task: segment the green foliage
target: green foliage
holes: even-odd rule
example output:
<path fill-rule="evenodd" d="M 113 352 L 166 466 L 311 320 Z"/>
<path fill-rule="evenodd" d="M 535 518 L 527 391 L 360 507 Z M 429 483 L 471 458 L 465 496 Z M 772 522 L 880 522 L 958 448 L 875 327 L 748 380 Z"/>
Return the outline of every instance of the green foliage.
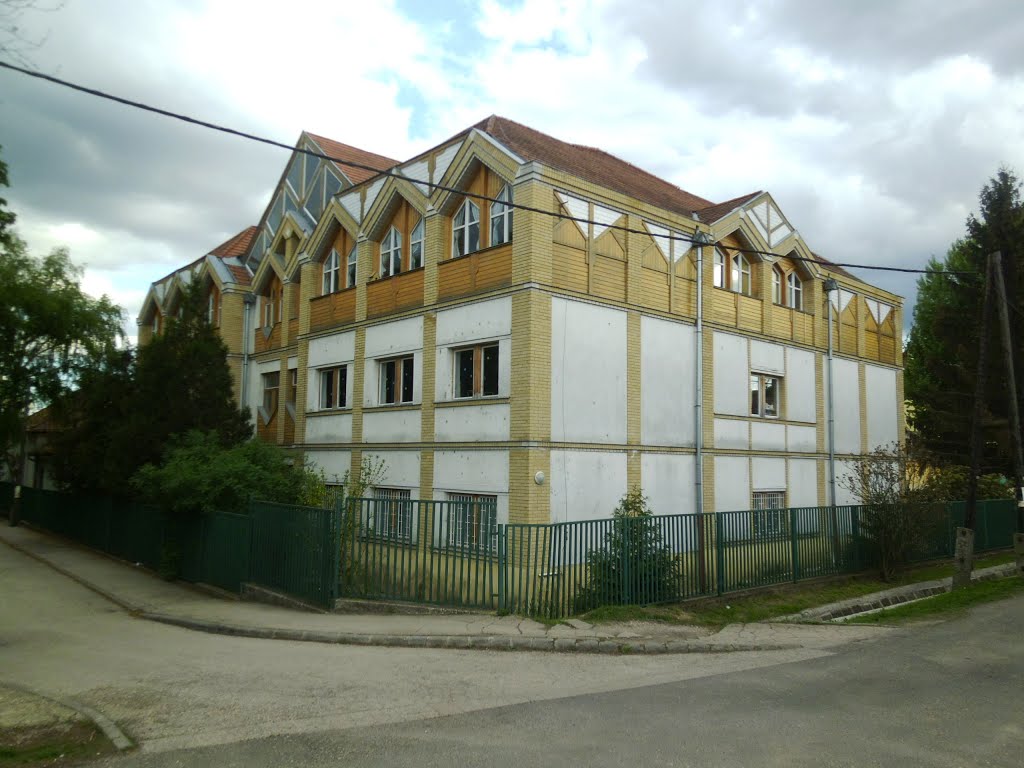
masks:
<path fill-rule="evenodd" d="M 353 592 L 358 584 L 365 584 L 370 576 L 368 564 L 357 561 L 358 547 L 354 546 L 355 539 L 359 534 L 362 510 L 351 508 L 350 500 L 364 497 L 369 489 L 383 482 L 386 472 L 386 465 L 383 459 L 373 456 L 363 455 L 357 472 L 353 475 L 349 470 L 345 472 L 339 485 L 332 488 L 335 492 L 333 496 L 327 494 L 327 498 L 341 510 L 340 551 L 340 580 L 343 594 Z"/>
<path fill-rule="evenodd" d="M 923 482 L 929 498 L 939 501 L 962 501 L 968 497 L 968 486 L 970 475 L 969 468 L 964 466 L 947 466 L 929 470 Z M 978 482 L 977 499 L 994 499 L 1013 498 L 1013 484 L 1000 474 L 989 474 L 979 477 Z"/>
<path fill-rule="evenodd" d="M 628 605 L 670 601 L 678 598 L 679 567 L 670 549 L 664 542 L 661 527 L 651 513 L 647 500 L 638 487 L 634 487 L 624 495 L 614 511 L 611 528 L 606 534 L 603 546 L 592 550 L 587 554 L 588 582 L 576 596 L 575 611 L 582 612 L 604 605 Z"/>
<path fill-rule="evenodd" d="M 10 246 L 13 236 L 12 228 L 17 216 L 6 208 L 7 202 L 5 198 L 0 197 L 0 250 L 6 252 Z M 8 167 L 4 161 L 0 160 L 0 187 L 9 187 Z"/>
<path fill-rule="evenodd" d="M 24 242 L 5 229 L 8 225 L 0 221 L 0 372 L 0 446 L 19 446 L 24 431 L 26 414 L 30 409 L 48 405 L 75 386 L 81 378 L 114 351 L 122 334 L 120 309 L 105 297 L 97 300 L 85 295 L 80 288 L 81 270 L 72 264 L 66 249 L 57 249 L 41 259 L 31 257 Z"/>
<path fill-rule="evenodd" d="M 293 461 L 281 448 L 255 439 L 225 448 L 220 435 L 213 432 L 191 431 L 172 443 L 161 465 L 147 464 L 138 471 L 131 481 L 132 488 L 142 501 L 156 505 L 175 515 L 209 513 L 215 511 L 245 513 L 250 501 L 257 500 L 291 504 L 298 503 L 311 480 L 305 467 Z"/>
<path fill-rule="evenodd" d="M 1024 258 L 1024 211 L 1017 176 L 1003 168 L 985 186 L 979 195 L 980 215 L 968 217 L 965 237 L 952 244 L 944 260 L 932 260 L 929 267 L 936 270 L 919 278 L 917 303 L 905 355 L 905 382 L 909 422 L 918 445 L 931 455 L 930 464 L 969 465 L 969 444 L 980 335 L 981 302 L 984 286 L 985 262 L 988 254 L 1000 250 L 1011 312 L 1011 333 L 1017 361 L 1024 358 L 1024 269 L 1018 268 Z M 1008 394 L 998 331 L 989 340 L 993 345 L 985 394 L 986 436 L 983 469 L 989 472 L 1011 472 L 1007 423 Z M 935 274 L 939 271 L 969 272 L 965 275 Z M 1018 371 L 1018 382 L 1024 371 Z"/>

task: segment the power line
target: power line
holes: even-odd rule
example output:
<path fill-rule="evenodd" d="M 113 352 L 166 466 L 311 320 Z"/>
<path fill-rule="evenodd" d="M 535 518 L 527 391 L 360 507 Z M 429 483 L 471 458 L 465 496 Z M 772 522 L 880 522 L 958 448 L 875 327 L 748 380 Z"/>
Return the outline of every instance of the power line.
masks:
<path fill-rule="evenodd" d="M 582 217 L 576 217 L 474 193 L 440 184 L 413 179 L 393 170 L 381 170 L 372 166 L 344 159 L 207 121 L 123 97 L 0 60 L 0 67 L 82 93 L 183 122 L 288 151 L 312 156 L 350 168 L 372 172 L 376 175 L 401 179 L 418 186 L 449 192 L 521 210 L 585 224 L 598 224 L 608 229 L 655 238 L 660 237 L 672 242 L 709 245 L 729 251 L 775 258 L 781 255 L 774 252 L 715 243 L 700 243 L 691 236 L 670 232 L 666 235 L 618 225 L 608 225 Z M 785 258 L 817 265 L 827 271 L 831 267 L 858 269 L 911 274 L 977 275 L 973 272 L 898 267 L 853 263 L 833 262 L 787 254 Z"/>

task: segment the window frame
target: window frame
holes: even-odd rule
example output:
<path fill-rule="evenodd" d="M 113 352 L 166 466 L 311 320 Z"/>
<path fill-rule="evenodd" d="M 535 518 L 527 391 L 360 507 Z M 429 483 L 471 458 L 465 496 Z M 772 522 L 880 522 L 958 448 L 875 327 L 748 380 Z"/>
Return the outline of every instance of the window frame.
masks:
<path fill-rule="evenodd" d="M 452 218 L 452 245 L 451 258 L 460 258 L 481 250 L 480 206 L 467 197 L 461 204 Z M 476 228 L 476 247 L 471 249 L 471 234 L 474 227 Z M 463 224 L 458 224 L 459 216 L 463 216 Z M 475 221 L 471 220 L 470 212 L 475 213 Z M 458 246 L 461 240 L 463 251 L 459 252 Z"/>
<path fill-rule="evenodd" d="M 328 295 L 337 292 L 339 287 L 340 260 L 340 256 L 336 248 L 332 247 L 330 253 L 324 262 L 323 268 L 322 287 L 322 295 Z"/>
<path fill-rule="evenodd" d="M 356 286 L 358 271 L 358 246 L 354 244 L 349 253 L 346 260 L 346 288 L 352 288 Z"/>
<path fill-rule="evenodd" d="M 488 244 L 492 247 L 512 242 L 513 232 L 513 220 L 512 193 L 511 186 L 507 183 L 502 186 L 495 199 L 497 202 L 491 202 L 489 215 Z M 500 222 L 502 236 L 499 241 L 494 237 L 495 227 L 495 222 Z"/>
<path fill-rule="evenodd" d="M 447 520 L 445 522 L 445 544 L 449 549 L 493 554 L 497 552 L 498 519 L 497 512 L 497 495 L 476 493 L 450 492 L 446 496 L 449 503 Z M 486 521 L 482 520 L 485 509 L 489 513 Z"/>
<path fill-rule="evenodd" d="M 413 506 L 410 489 L 388 487 L 375 487 L 373 491 L 373 499 L 364 524 L 364 537 L 407 544 L 413 543 Z"/>
<path fill-rule="evenodd" d="M 474 345 L 457 347 L 452 349 L 452 400 L 465 400 L 500 397 L 501 393 L 500 354 L 500 341 L 492 341 L 480 342 Z M 461 385 L 462 381 L 461 370 L 462 356 L 468 353 L 472 355 L 471 388 L 471 394 L 461 394 Z M 493 349 L 495 353 L 493 391 L 487 392 L 486 360 L 487 351 Z"/>
<path fill-rule="evenodd" d="M 713 286 L 722 289 L 727 289 L 726 280 L 726 257 L 724 253 L 716 247 L 713 254 Z"/>
<path fill-rule="evenodd" d="M 778 374 L 750 371 L 749 385 L 750 398 L 749 415 L 756 418 L 773 419 L 782 419 L 783 399 L 783 385 L 784 377 Z M 774 397 L 774 413 L 768 413 L 768 383 L 771 381 L 775 382 Z M 755 389 L 755 380 L 757 384 Z"/>
<path fill-rule="evenodd" d="M 402 273 L 402 251 L 403 239 L 401 231 L 395 226 L 391 225 L 380 242 L 380 277 L 384 278 L 394 276 Z"/>
<path fill-rule="evenodd" d="M 803 311 L 803 281 L 794 269 L 786 277 L 786 305 L 790 308 L 799 311 Z"/>
<path fill-rule="evenodd" d="M 753 271 L 751 263 L 742 253 L 737 252 L 730 258 L 730 290 L 736 293 L 747 296 L 753 296 Z"/>
<path fill-rule="evenodd" d="M 425 219 L 421 216 L 416 224 L 412 229 L 410 233 L 409 262 L 409 271 L 421 268 L 424 263 L 425 239 Z"/>
<path fill-rule="evenodd" d="M 786 277 L 779 265 L 775 264 L 772 267 L 772 300 L 775 305 L 786 306 L 786 293 L 784 287 L 786 283 Z"/>
<path fill-rule="evenodd" d="M 317 369 L 318 395 L 318 411 L 343 410 L 350 408 L 347 397 L 348 391 L 348 363 Z"/>
<path fill-rule="evenodd" d="M 415 403 L 415 355 L 406 355 L 378 360 L 378 406 L 392 406 L 409 405 Z M 393 400 L 387 400 L 387 371 L 389 366 L 393 366 Z M 409 384 L 409 398 L 404 400 L 407 377 Z"/>
<path fill-rule="evenodd" d="M 269 371 L 261 374 L 262 397 L 259 408 L 265 424 L 269 424 L 277 412 L 280 400 L 279 396 L 280 388 L 280 370 L 276 371 Z"/>
<path fill-rule="evenodd" d="M 751 499 L 751 507 L 752 521 L 751 530 L 752 538 L 761 540 L 766 539 L 788 538 L 790 534 L 789 527 L 790 522 L 785 489 L 752 490 Z"/>

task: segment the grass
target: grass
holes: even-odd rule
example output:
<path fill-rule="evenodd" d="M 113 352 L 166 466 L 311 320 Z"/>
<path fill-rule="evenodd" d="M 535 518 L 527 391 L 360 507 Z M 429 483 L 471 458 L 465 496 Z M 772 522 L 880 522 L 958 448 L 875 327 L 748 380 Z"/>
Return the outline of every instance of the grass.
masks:
<path fill-rule="evenodd" d="M 949 577 L 954 571 L 953 563 L 932 563 L 909 569 L 888 583 L 870 574 L 837 578 L 826 581 L 786 584 L 749 593 L 730 595 L 675 604 L 648 606 L 609 606 L 598 608 L 581 617 L 592 623 L 636 621 L 656 621 L 680 624 L 692 624 L 718 628 L 730 623 L 749 623 L 770 620 L 826 604 L 877 592 L 897 586 Z M 1014 554 L 1002 552 L 976 558 L 974 568 L 978 569 L 1013 562 Z"/>
<path fill-rule="evenodd" d="M 1024 580 L 1012 577 L 972 583 L 967 587 L 911 603 L 897 606 L 873 613 L 852 617 L 847 623 L 869 624 L 900 623 L 932 618 L 939 616 L 948 617 L 962 614 L 972 606 L 1007 598 L 1024 592 Z"/>
<path fill-rule="evenodd" d="M 77 764 L 85 760 L 107 755 L 116 750 L 108 740 L 93 724 L 75 724 L 72 728 L 35 729 L 28 739 L 6 738 L 12 734 L 0 734 L 0 768 L 29 768 Z"/>

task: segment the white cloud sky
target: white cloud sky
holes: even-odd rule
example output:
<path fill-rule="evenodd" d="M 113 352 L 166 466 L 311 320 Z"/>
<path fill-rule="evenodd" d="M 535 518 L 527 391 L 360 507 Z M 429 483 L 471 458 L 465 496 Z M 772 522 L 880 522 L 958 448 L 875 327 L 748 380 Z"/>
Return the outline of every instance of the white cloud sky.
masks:
<path fill-rule="evenodd" d="M 1024 17 L 1014 0 L 942 5 L 915 0 L 835 4 L 796 0 L 662 3 L 658 0 L 444 0 L 436 2 L 293 0 L 289 4 L 196 0 L 171 4 L 153 0 L 69 0 L 57 13 L 24 14 L 22 28 L 44 42 L 26 54 L 41 71 L 291 143 L 304 128 L 399 160 L 421 151 L 494 112 L 569 141 L 599 146 L 710 200 L 725 200 L 756 189 L 769 189 L 812 248 L 835 260 L 919 267 L 961 235 L 980 188 L 1003 163 L 1024 172 Z M 0 71 L 0 139 L 13 186 L 6 194 L 22 234 L 38 252 L 63 243 L 86 268 L 86 289 L 107 292 L 134 318 L 149 283 L 199 255 L 259 218 L 286 160 L 285 153 L 90 98 Z M 913 299 L 914 278 L 864 272 L 866 279 Z"/>

